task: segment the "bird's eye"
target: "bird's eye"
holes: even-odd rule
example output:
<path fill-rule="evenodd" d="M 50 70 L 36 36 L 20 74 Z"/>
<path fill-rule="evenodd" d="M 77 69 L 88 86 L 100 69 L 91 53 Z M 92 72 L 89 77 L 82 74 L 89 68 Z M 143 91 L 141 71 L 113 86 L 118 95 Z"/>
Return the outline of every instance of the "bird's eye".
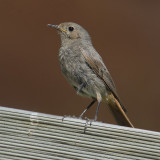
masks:
<path fill-rule="evenodd" d="M 72 31 L 71 32 L 75 29 L 72 27 L 67 28 L 70 30 L 68 31 Z"/>

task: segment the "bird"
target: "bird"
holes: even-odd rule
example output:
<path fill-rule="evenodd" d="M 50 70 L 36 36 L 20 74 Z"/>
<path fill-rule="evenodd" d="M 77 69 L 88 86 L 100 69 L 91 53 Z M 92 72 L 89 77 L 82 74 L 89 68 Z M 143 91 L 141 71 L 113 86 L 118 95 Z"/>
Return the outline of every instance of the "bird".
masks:
<path fill-rule="evenodd" d="M 59 59 L 61 71 L 64 76 L 71 85 L 76 91 L 78 95 L 90 98 L 92 99 L 91 103 L 87 106 L 80 116 L 81 118 L 93 105 L 97 100 L 97 106 L 95 115 L 94 120 L 95 121 L 97 120 L 100 104 L 102 102 L 106 103 L 114 117 L 118 125 L 130 127 L 134 127 L 127 115 L 125 107 L 123 106 L 117 93 L 115 85 L 109 72 L 103 61 L 101 56 L 99 54 L 95 49 L 93 45 L 89 34 L 83 27 L 76 23 L 72 22 L 65 22 L 58 25 L 48 24 L 48 26 L 53 28 L 57 30 L 60 36 L 61 40 L 61 46 L 59 50 Z"/>

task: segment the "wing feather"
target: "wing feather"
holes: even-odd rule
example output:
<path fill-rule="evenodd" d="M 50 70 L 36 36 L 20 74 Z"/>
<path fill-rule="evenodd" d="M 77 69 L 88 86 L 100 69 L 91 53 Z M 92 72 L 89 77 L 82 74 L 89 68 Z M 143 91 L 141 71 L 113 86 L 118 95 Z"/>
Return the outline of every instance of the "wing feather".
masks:
<path fill-rule="evenodd" d="M 120 101 L 117 93 L 116 90 L 115 86 L 110 74 L 107 69 L 102 60 L 101 57 L 97 57 L 100 59 L 96 59 L 96 55 L 95 58 L 92 54 L 92 57 L 87 51 L 80 47 L 81 52 L 85 59 L 87 64 L 92 68 L 94 73 L 103 81 L 106 86 L 106 87 L 114 96 L 120 104 L 123 110 L 126 112 L 126 110 L 123 105 L 122 105 Z"/>

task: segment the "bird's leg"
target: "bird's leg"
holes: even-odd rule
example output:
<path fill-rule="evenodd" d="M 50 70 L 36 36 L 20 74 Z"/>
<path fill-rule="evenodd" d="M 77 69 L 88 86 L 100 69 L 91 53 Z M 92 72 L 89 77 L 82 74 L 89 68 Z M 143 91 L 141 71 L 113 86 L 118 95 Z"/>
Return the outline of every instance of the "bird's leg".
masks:
<path fill-rule="evenodd" d="M 100 104 L 101 102 L 98 101 L 96 112 L 94 120 L 95 122 L 97 119 L 99 110 Z"/>
<path fill-rule="evenodd" d="M 95 93 L 97 94 L 97 100 L 98 102 L 95 116 L 94 121 L 96 121 L 98 116 L 99 109 L 102 98 L 99 92 Z"/>
<path fill-rule="evenodd" d="M 93 99 L 93 101 L 89 104 L 89 106 L 88 105 L 86 109 L 83 111 L 83 113 L 80 115 L 81 118 L 83 115 L 98 100 L 97 109 L 96 109 L 96 114 L 95 114 L 95 117 L 94 120 L 91 121 L 91 120 L 88 120 L 87 118 L 86 123 L 84 128 L 84 134 L 86 132 L 87 129 L 88 122 L 90 122 L 90 126 L 92 124 L 92 122 L 97 120 L 97 117 L 98 117 L 99 107 L 100 107 L 100 103 L 101 103 L 101 96 L 98 97 L 97 95 L 97 98 L 99 98 L 99 99 L 96 100 L 96 99 Z M 99 94 L 100 95 L 100 94 Z M 100 97 L 100 98 L 99 97 Z"/>
<path fill-rule="evenodd" d="M 79 94 L 82 90 L 84 86 L 85 88 L 86 83 L 85 82 L 81 84 L 77 90 L 77 94 Z"/>
<path fill-rule="evenodd" d="M 93 100 L 86 108 L 82 113 L 80 116 L 81 119 L 82 117 L 86 112 L 89 108 L 91 108 L 96 101 L 96 99 L 93 99 Z"/>

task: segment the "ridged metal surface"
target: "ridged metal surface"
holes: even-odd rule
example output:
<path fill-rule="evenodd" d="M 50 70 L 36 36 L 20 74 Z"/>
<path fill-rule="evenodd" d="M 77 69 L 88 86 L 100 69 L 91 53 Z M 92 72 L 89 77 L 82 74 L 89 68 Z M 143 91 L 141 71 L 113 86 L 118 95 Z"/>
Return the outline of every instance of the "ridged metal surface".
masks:
<path fill-rule="evenodd" d="M 129 160 L 133 159 L 140 160 L 160 160 L 160 133 L 138 129 L 136 129 L 103 123 L 97 122 L 92 122 L 91 126 L 89 121 L 87 124 L 86 120 L 76 119 L 78 118 L 64 117 L 51 115 L 27 111 L 2 107 L 0 107 L 0 160 L 59 160 L 67 160 L 71 159 L 78 160 L 105 160 L 103 159 Z"/>

